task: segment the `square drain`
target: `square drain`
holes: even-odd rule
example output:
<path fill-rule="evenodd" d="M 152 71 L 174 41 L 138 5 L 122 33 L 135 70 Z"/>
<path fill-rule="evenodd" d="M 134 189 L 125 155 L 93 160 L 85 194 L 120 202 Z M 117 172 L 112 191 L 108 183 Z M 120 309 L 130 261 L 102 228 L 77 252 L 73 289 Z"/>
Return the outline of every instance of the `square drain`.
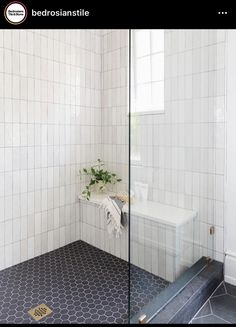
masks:
<path fill-rule="evenodd" d="M 33 308 L 28 311 L 29 315 L 35 320 L 38 321 L 52 313 L 52 311 L 48 306 L 44 304 L 41 304 L 37 306 L 38 307 Z"/>

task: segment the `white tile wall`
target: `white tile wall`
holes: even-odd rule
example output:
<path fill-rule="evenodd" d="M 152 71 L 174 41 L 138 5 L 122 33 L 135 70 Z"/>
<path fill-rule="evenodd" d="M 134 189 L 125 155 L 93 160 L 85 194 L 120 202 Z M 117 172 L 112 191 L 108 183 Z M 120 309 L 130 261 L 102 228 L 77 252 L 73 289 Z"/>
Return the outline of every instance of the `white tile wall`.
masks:
<path fill-rule="evenodd" d="M 108 190 L 115 191 L 124 191 L 128 192 L 128 101 L 128 30 L 101 30 L 102 76 L 102 81 L 101 102 L 102 108 L 100 120 L 101 124 L 101 157 L 105 162 L 108 169 L 116 173 L 122 178 L 122 182 L 116 184 L 116 185 L 108 187 Z M 128 257 L 128 232 L 123 233 L 121 239 L 114 239 L 109 237 L 105 224 L 105 217 L 94 204 L 90 204 L 82 203 L 80 207 L 81 221 L 81 239 L 89 243 L 126 260 Z M 93 156 L 93 159 L 98 158 Z"/>
<path fill-rule="evenodd" d="M 84 200 L 80 200 L 81 216 L 81 239 L 90 244 L 114 255 L 124 260 L 128 261 L 128 228 L 123 230 L 121 236 L 117 238 L 109 234 L 107 230 L 106 219 L 106 215 L 103 209 L 100 209 L 98 205 L 94 203 Z"/>
<path fill-rule="evenodd" d="M 186 223 L 181 226 L 175 227 L 150 220 L 148 217 L 143 217 L 136 215 L 131 215 L 130 236 L 130 262 L 135 265 L 169 281 L 173 282 L 187 267 L 191 267 L 194 261 L 192 236 L 193 230 L 193 222 L 192 220 Z"/>
<path fill-rule="evenodd" d="M 108 168 L 118 173 L 123 180 L 114 190 L 127 190 L 128 172 L 128 30 L 5 30 L 0 32 L 0 237 L 0 269 L 7 267 L 81 238 L 90 243 L 125 259 L 127 254 L 127 233 L 123 236 L 126 243 L 124 253 L 104 233 L 104 228 L 98 226 L 93 208 L 83 211 L 76 200 L 78 191 L 82 188 L 77 175 L 78 169 L 92 163 L 100 156 L 107 164 Z M 165 113 L 161 115 L 137 117 L 136 125 L 140 130 L 133 144 L 140 148 L 141 161 L 132 168 L 131 179 L 150 183 L 149 199 L 199 211 L 200 225 L 195 229 L 196 242 L 201 241 L 202 246 L 196 256 L 210 254 L 213 246 L 216 258 L 222 259 L 223 234 L 224 196 L 223 190 L 224 174 L 225 103 L 224 65 L 225 32 L 217 30 L 172 30 L 165 33 Z M 152 258 L 144 264 L 157 270 L 154 252 L 150 258 L 145 249 L 145 259 Z M 212 222 L 217 223 L 215 242 L 208 234 L 208 229 Z"/>
<path fill-rule="evenodd" d="M 195 258 L 207 254 L 223 261 L 224 184 L 225 166 L 225 54 L 226 34 L 225 30 L 165 30 L 165 113 L 157 115 L 134 116 L 132 122 L 136 129 L 136 133 L 131 134 L 131 148 L 139 149 L 141 160 L 132 164 L 131 172 L 131 182 L 140 181 L 149 184 L 149 200 L 151 200 L 198 211 L 200 223 L 195 229 L 195 243 L 201 243 L 202 247 L 196 246 Z M 211 224 L 216 224 L 216 234 L 214 238 L 208 235 Z"/>
<path fill-rule="evenodd" d="M 128 191 L 128 118 L 128 94 L 129 90 L 128 85 L 128 30 L 103 30 L 102 37 L 102 78 L 103 82 L 102 103 L 102 154 L 103 158 L 107 164 L 108 168 L 116 172 L 122 178 L 122 182 L 113 187 L 113 191 Z"/>
<path fill-rule="evenodd" d="M 54 249 L 80 238 L 79 208 L 77 203 L 78 183 L 77 171 L 81 165 L 86 165 L 101 155 L 101 91 L 102 87 L 101 72 L 102 67 L 101 54 L 101 38 L 100 31 L 92 30 L 1 30 L 0 35 L 0 270 L 7 267 Z"/>
<path fill-rule="evenodd" d="M 128 250 L 130 245 L 130 262 L 135 265 L 140 267 L 171 282 L 173 282 L 187 267 L 191 267 L 194 262 L 193 241 L 193 220 L 190 220 L 182 225 L 175 227 L 150 220 L 150 218 L 136 215 L 131 215 L 130 243 L 128 237 L 128 227 L 123 230 L 121 236 L 117 238 L 107 232 L 106 215 L 103 209 L 99 208 L 98 204 L 84 200 L 80 200 L 81 224 L 81 239 L 88 243 L 127 261 L 128 261 Z"/>

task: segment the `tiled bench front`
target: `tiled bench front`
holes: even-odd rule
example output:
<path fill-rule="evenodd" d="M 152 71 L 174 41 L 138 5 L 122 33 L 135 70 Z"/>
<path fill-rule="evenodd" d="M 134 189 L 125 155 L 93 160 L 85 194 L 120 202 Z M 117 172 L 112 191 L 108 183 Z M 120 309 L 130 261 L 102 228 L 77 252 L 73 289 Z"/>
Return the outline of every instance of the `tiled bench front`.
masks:
<path fill-rule="evenodd" d="M 173 282 L 186 268 L 191 266 L 194 262 L 194 251 L 193 246 L 194 232 L 193 228 L 195 219 L 197 219 L 197 213 L 191 210 L 187 210 L 150 201 L 140 202 L 137 201 L 130 206 L 130 261 L 131 263 L 171 282 Z M 107 233 L 106 218 L 103 210 L 98 207 L 105 195 L 98 194 L 91 197 L 90 201 L 80 199 L 81 239 L 101 249 L 125 260 L 128 260 L 128 247 L 129 243 L 128 236 L 128 228 L 124 230 L 120 238 L 112 237 Z M 126 205 L 123 210 L 128 213 L 128 206 Z"/>

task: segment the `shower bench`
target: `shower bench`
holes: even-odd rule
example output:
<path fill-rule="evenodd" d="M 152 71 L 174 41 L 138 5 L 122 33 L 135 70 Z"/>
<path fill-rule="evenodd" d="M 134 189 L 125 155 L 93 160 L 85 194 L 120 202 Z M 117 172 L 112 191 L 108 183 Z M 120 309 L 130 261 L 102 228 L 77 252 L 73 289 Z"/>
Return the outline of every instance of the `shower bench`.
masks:
<path fill-rule="evenodd" d="M 128 261 L 128 244 L 130 243 L 130 262 L 135 265 L 169 281 L 172 282 L 187 268 L 191 266 L 198 258 L 196 248 L 195 235 L 195 231 L 197 220 L 197 212 L 151 201 L 136 201 L 130 205 L 130 242 L 128 240 L 128 228 L 122 231 L 122 235 L 118 238 L 109 235 L 107 231 L 106 220 L 103 209 L 99 209 L 99 205 L 107 194 L 93 194 L 89 201 L 83 198 L 79 197 L 80 205 L 81 239 L 103 250 L 123 259 Z M 123 211 L 128 213 L 128 205 L 124 205 Z"/>

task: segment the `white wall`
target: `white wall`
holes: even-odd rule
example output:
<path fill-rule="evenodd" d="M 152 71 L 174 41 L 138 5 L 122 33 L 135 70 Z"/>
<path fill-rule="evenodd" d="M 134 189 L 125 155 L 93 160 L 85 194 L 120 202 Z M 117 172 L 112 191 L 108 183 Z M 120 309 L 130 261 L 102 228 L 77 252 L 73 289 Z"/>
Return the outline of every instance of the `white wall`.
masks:
<path fill-rule="evenodd" d="M 106 219 L 106 214 L 103 209 L 99 208 L 98 204 L 84 200 L 80 200 L 81 220 L 81 240 L 82 240 L 102 250 L 120 258 L 124 260 L 128 261 L 129 238 L 128 227 L 122 230 L 122 234 L 118 237 L 109 234 L 107 228 Z"/>
<path fill-rule="evenodd" d="M 5 30 L 0 32 L 0 255 L 0 269 L 7 267 L 81 238 L 78 203 L 76 199 L 80 184 L 75 172 L 81 167 L 86 166 L 100 157 L 106 161 L 109 168 L 117 172 L 124 181 L 116 189 L 127 190 L 128 170 L 128 117 L 127 113 L 128 87 L 128 30 Z M 216 260 L 223 260 L 224 194 L 222 185 L 224 178 L 224 139 L 225 109 L 224 62 L 225 32 L 220 30 L 168 31 L 167 32 L 166 55 L 167 74 L 166 111 L 164 115 L 140 117 L 140 124 L 142 128 L 141 165 L 132 168 L 132 178 L 150 182 L 150 199 L 199 211 L 201 222 L 200 236 L 203 243 L 203 254 L 212 254 L 213 247 Z M 230 212 L 235 212 L 232 188 L 234 167 L 233 138 L 230 134 L 228 146 L 230 157 L 228 169 L 229 174 L 227 188 L 230 194 L 227 209 L 226 228 L 230 230 L 226 237 L 226 249 L 235 254 L 234 237 L 231 233 L 234 221 Z M 229 77 L 229 110 L 227 119 L 232 125 L 228 132 L 234 132 L 234 88 L 235 82 L 233 73 Z M 229 56 L 230 72 L 235 72 L 233 66 L 235 56 L 232 30 Z M 208 234 L 208 228 L 214 222 L 216 226 L 215 244 Z M 178 87 L 183 82 L 184 88 Z"/>
<path fill-rule="evenodd" d="M 131 172 L 131 182 L 140 181 L 149 184 L 149 200 L 198 211 L 200 222 L 200 228 L 195 228 L 195 239 L 200 241 L 201 245 L 200 252 L 196 254 L 196 259 L 203 255 L 213 256 L 218 260 L 223 261 L 224 196 L 225 130 L 225 47 L 226 39 L 224 30 L 190 30 L 165 30 L 165 110 L 164 114 L 136 116 L 136 128 L 139 134 L 136 140 L 132 138 L 131 143 L 140 149 L 141 160 L 132 165 Z M 209 229 L 211 225 L 216 225 L 216 232 L 213 238 L 209 234 Z"/>
<path fill-rule="evenodd" d="M 78 239 L 86 239 L 82 232 L 84 216 L 76 197 L 84 187 L 85 179 L 80 180 L 77 173 L 81 167 L 86 167 L 101 158 L 106 162 L 107 168 L 116 172 L 123 181 L 112 189 L 127 191 L 128 174 L 128 30 L 0 30 L 0 270 L 55 249 Z"/>
<path fill-rule="evenodd" d="M 102 100 L 102 148 L 103 158 L 107 164 L 108 168 L 117 173 L 122 178 L 122 182 L 116 184 L 113 188 L 114 191 L 124 191 L 128 192 L 128 165 L 129 161 L 128 156 L 128 131 L 129 133 L 128 124 L 129 123 L 128 116 L 128 53 L 128 30 L 121 30 L 102 30 L 102 79 L 103 83 Z"/>
<path fill-rule="evenodd" d="M 76 173 L 80 166 L 84 166 L 101 155 L 101 44 L 100 31 L 84 30 L 0 30 L 0 37 L 0 270 L 59 247 L 80 238 L 80 230 L 79 213 L 77 201 L 78 187 L 78 181 Z"/>
<path fill-rule="evenodd" d="M 226 254 L 225 263 L 225 280 L 230 283 L 236 285 L 236 30 L 228 30 L 227 64 L 227 109 L 226 113 L 227 117 L 227 164 L 226 187 L 225 216 L 225 250 Z"/>
<path fill-rule="evenodd" d="M 102 101 L 101 124 L 101 157 L 104 161 L 107 168 L 116 173 L 123 181 L 113 186 L 109 186 L 109 189 L 115 191 L 128 191 L 128 113 L 128 30 L 101 30 L 102 81 L 101 99 Z M 104 213 L 98 210 L 97 205 L 91 204 L 81 201 L 80 206 L 81 217 L 80 218 L 81 239 L 103 250 L 111 253 L 126 260 L 128 259 L 128 234 L 127 230 L 123 232 L 122 237 L 117 239 L 109 236 L 105 223 L 105 218 Z"/>

